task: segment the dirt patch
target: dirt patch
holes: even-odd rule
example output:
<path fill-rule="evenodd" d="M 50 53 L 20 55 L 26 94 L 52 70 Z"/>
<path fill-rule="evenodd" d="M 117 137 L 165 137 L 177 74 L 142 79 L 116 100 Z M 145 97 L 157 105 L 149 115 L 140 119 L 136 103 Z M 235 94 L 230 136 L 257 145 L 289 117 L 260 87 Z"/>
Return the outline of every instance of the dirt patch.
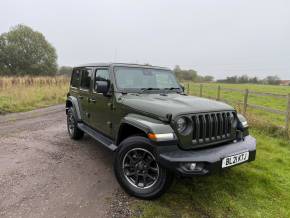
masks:
<path fill-rule="evenodd" d="M 112 153 L 104 148 L 86 135 L 81 141 L 74 141 L 68 138 L 66 127 L 66 119 L 63 105 L 52 107 L 35 112 L 31 112 L 11 115 L 11 117 L 0 118 L 0 217 L 129 217 L 132 212 L 128 209 L 129 201 L 124 193 L 120 188 L 115 179 L 112 168 Z"/>

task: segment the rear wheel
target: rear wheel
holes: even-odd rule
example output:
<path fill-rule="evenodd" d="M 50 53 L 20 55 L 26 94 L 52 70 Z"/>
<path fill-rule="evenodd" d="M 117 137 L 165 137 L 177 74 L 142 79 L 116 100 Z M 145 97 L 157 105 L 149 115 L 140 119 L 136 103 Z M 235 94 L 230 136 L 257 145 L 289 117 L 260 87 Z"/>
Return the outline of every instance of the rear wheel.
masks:
<path fill-rule="evenodd" d="M 76 121 L 74 116 L 73 109 L 71 106 L 68 110 L 67 115 L 67 127 L 70 138 L 77 140 L 82 138 L 84 134 L 84 132 L 77 127 L 77 121 Z"/>
<path fill-rule="evenodd" d="M 126 139 L 120 144 L 120 148 L 116 154 L 114 164 L 114 168 L 116 177 L 120 184 L 129 194 L 139 198 L 146 199 L 151 199 L 156 198 L 163 194 L 169 187 L 172 182 L 173 178 L 172 174 L 167 170 L 161 166 L 159 164 L 156 160 L 156 155 L 153 149 L 153 145 L 151 144 L 150 140 L 144 137 L 138 136 L 134 136 Z"/>

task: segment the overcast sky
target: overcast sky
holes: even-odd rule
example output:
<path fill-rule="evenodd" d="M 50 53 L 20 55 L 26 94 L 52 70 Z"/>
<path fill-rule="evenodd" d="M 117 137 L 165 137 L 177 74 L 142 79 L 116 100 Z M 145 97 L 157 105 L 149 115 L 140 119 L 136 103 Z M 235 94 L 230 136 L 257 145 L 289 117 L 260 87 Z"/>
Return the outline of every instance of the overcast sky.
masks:
<path fill-rule="evenodd" d="M 0 33 L 8 31 L 10 27 L 20 23 L 28 25 L 44 34 L 49 42 L 53 44 L 57 51 L 59 65 L 76 65 L 91 62 L 134 62 L 173 67 L 177 64 L 184 68 L 193 68 L 203 75 L 208 74 L 221 78 L 235 74 L 240 75 L 245 74 L 262 77 L 273 74 L 277 75 L 284 79 L 290 79 L 290 0 L 174 0 L 84 0 L 80 1 L 68 0 L 2 0 L 0 10 Z"/>

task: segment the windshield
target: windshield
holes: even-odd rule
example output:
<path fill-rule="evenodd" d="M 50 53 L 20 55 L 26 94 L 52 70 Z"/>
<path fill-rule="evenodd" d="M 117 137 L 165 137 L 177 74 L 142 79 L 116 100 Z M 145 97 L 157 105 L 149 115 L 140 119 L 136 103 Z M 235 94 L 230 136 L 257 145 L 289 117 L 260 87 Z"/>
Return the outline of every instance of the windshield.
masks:
<path fill-rule="evenodd" d="M 115 71 L 116 82 L 118 89 L 133 90 L 151 89 L 154 90 L 165 89 L 176 90 L 180 91 L 180 87 L 174 75 L 171 71 L 167 70 L 157 69 L 152 69 L 133 67 L 115 67 L 114 73 Z"/>

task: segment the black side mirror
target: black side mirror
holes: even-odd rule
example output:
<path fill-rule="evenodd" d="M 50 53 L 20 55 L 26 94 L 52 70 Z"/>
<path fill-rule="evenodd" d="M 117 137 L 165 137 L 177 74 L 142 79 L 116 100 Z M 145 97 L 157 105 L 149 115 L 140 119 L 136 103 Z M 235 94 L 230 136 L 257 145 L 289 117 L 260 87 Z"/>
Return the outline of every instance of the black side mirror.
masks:
<path fill-rule="evenodd" d="M 101 93 L 105 95 L 106 94 L 108 93 L 110 85 L 109 81 L 96 81 L 95 85 L 95 89 L 97 93 Z"/>

